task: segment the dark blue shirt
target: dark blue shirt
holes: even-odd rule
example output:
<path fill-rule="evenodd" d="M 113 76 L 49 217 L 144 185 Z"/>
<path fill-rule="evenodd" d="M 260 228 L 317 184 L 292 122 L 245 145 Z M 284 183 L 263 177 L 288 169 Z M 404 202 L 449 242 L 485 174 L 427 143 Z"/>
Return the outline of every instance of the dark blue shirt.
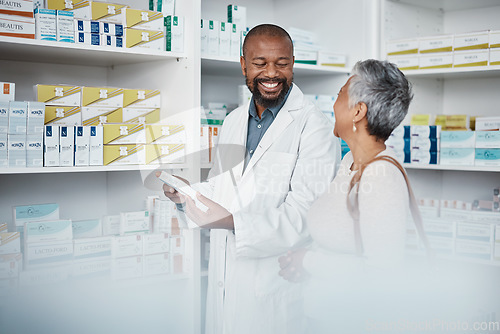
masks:
<path fill-rule="evenodd" d="M 255 104 L 253 98 L 249 105 L 249 116 L 247 138 L 246 147 L 245 168 L 253 155 L 259 143 L 267 130 L 270 126 L 285 103 L 291 91 L 292 87 L 291 85 L 290 88 L 282 103 L 276 107 L 270 108 L 265 109 L 263 113 L 261 118 L 259 118 Z"/>

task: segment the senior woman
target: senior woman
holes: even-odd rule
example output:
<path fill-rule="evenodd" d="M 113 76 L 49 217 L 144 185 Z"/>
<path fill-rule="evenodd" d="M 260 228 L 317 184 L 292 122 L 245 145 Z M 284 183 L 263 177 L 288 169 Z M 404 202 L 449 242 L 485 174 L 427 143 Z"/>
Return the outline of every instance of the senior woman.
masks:
<path fill-rule="evenodd" d="M 407 185 L 401 170 L 388 160 L 371 161 L 376 157 L 387 156 L 395 158 L 395 153 L 384 144 L 391 133 L 402 121 L 407 114 L 412 97 L 411 87 L 404 75 L 396 66 L 386 61 L 367 60 L 357 63 L 345 85 L 341 88 L 334 106 L 335 122 L 334 134 L 344 140 L 351 150 L 342 160 L 338 173 L 326 192 L 312 204 L 308 214 L 308 225 L 313 241 L 311 248 L 292 251 L 280 258 L 281 276 L 293 282 L 306 280 L 305 312 L 311 319 L 311 333 L 362 332 L 369 329 L 365 312 L 374 315 L 381 302 L 368 310 L 366 305 L 374 302 L 373 297 L 366 294 L 367 286 L 375 282 L 372 278 L 381 276 L 370 276 L 370 272 L 391 272 L 403 262 L 406 231 L 406 219 L 409 213 L 409 197 Z M 347 203 L 353 203 L 359 210 L 359 234 L 356 238 L 355 220 Z M 350 190 L 351 180 L 364 168 L 356 193 Z M 361 253 L 356 247 L 357 242 L 362 244 Z M 357 195 L 357 203 L 352 199 Z"/>

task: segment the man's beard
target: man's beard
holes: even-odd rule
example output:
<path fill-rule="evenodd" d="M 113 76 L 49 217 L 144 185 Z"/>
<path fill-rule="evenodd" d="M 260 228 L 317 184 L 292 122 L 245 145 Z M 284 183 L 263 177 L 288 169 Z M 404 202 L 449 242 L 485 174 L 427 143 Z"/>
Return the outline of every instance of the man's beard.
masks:
<path fill-rule="evenodd" d="M 288 84 L 286 79 L 276 79 L 272 80 L 264 79 L 254 78 L 253 83 L 253 90 L 251 89 L 250 82 L 247 76 L 245 76 L 246 80 L 246 84 L 249 90 L 252 92 L 255 103 L 265 108 L 272 108 L 278 106 L 282 104 L 288 92 L 290 87 Z M 259 82 L 274 82 L 282 84 L 282 89 L 279 94 L 275 99 L 268 99 L 263 96 L 258 88 Z"/>

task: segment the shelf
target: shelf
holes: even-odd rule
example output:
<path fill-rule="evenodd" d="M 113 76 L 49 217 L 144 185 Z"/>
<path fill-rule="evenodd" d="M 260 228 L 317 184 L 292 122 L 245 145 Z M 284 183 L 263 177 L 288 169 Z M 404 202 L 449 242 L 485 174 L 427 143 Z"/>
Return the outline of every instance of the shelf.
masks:
<path fill-rule="evenodd" d="M 455 79 L 464 78 L 475 78 L 500 77 L 500 65 L 493 66 L 482 66 L 462 68 L 429 69 L 413 70 L 409 70 L 403 71 L 406 76 L 415 78 L 422 77 L 450 79 L 457 78 Z"/>
<path fill-rule="evenodd" d="M 72 43 L 57 42 L 11 37 L 6 37 L 0 36 L 0 47 L 1 51 L 0 56 L 0 60 L 25 61 L 43 63 L 48 63 L 78 65 L 107 66 L 130 64 L 155 61 L 163 61 L 167 59 L 175 60 L 179 58 L 185 58 L 184 54 L 161 51 L 142 49 L 114 48 L 113 47 L 105 48 L 96 46 Z"/>
<path fill-rule="evenodd" d="M 69 173 L 92 172 L 103 172 L 126 171 L 132 171 L 155 170 L 161 167 L 163 169 L 184 169 L 189 168 L 187 164 L 168 164 L 164 165 L 135 165 L 113 166 L 90 166 L 58 167 L 17 168 L 0 168 L 0 175 L 13 174 L 30 174 L 53 173 Z"/>
<path fill-rule="evenodd" d="M 498 0 L 476 0 L 472 1 L 468 0 L 392 0 L 390 1 L 404 3 L 411 5 L 434 9 L 441 9 L 445 11 L 454 11 L 471 9 L 487 7 L 497 6 L 499 5 Z"/>
<path fill-rule="evenodd" d="M 431 165 L 404 163 L 403 165 L 405 169 L 433 170 L 437 170 L 460 171 L 471 171 L 492 172 L 500 172 L 500 166 L 463 166 L 441 165 Z"/>
<path fill-rule="evenodd" d="M 203 57 L 201 60 L 202 74 L 209 75 L 228 75 L 226 76 L 242 75 L 239 59 L 215 57 Z M 294 74 L 304 76 L 313 76 L 336 75 L 349 75 L 350 69 L 346 68 L 323 66 L 294 63 Z"/>

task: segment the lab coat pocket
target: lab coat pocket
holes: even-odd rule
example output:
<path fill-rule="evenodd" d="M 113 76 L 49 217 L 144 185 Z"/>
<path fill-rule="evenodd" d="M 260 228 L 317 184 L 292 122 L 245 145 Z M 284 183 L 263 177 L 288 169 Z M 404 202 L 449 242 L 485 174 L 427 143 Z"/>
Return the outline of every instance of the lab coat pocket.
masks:
<path fill-rule="evenodd" d="M 268 197 L 285 197 L 290 188 L 290 180 L 297 158 L 296 154 L 279 152 L 267 152 L 254 167 L 254 174 L 256 185 L 256 193 Z"/>

